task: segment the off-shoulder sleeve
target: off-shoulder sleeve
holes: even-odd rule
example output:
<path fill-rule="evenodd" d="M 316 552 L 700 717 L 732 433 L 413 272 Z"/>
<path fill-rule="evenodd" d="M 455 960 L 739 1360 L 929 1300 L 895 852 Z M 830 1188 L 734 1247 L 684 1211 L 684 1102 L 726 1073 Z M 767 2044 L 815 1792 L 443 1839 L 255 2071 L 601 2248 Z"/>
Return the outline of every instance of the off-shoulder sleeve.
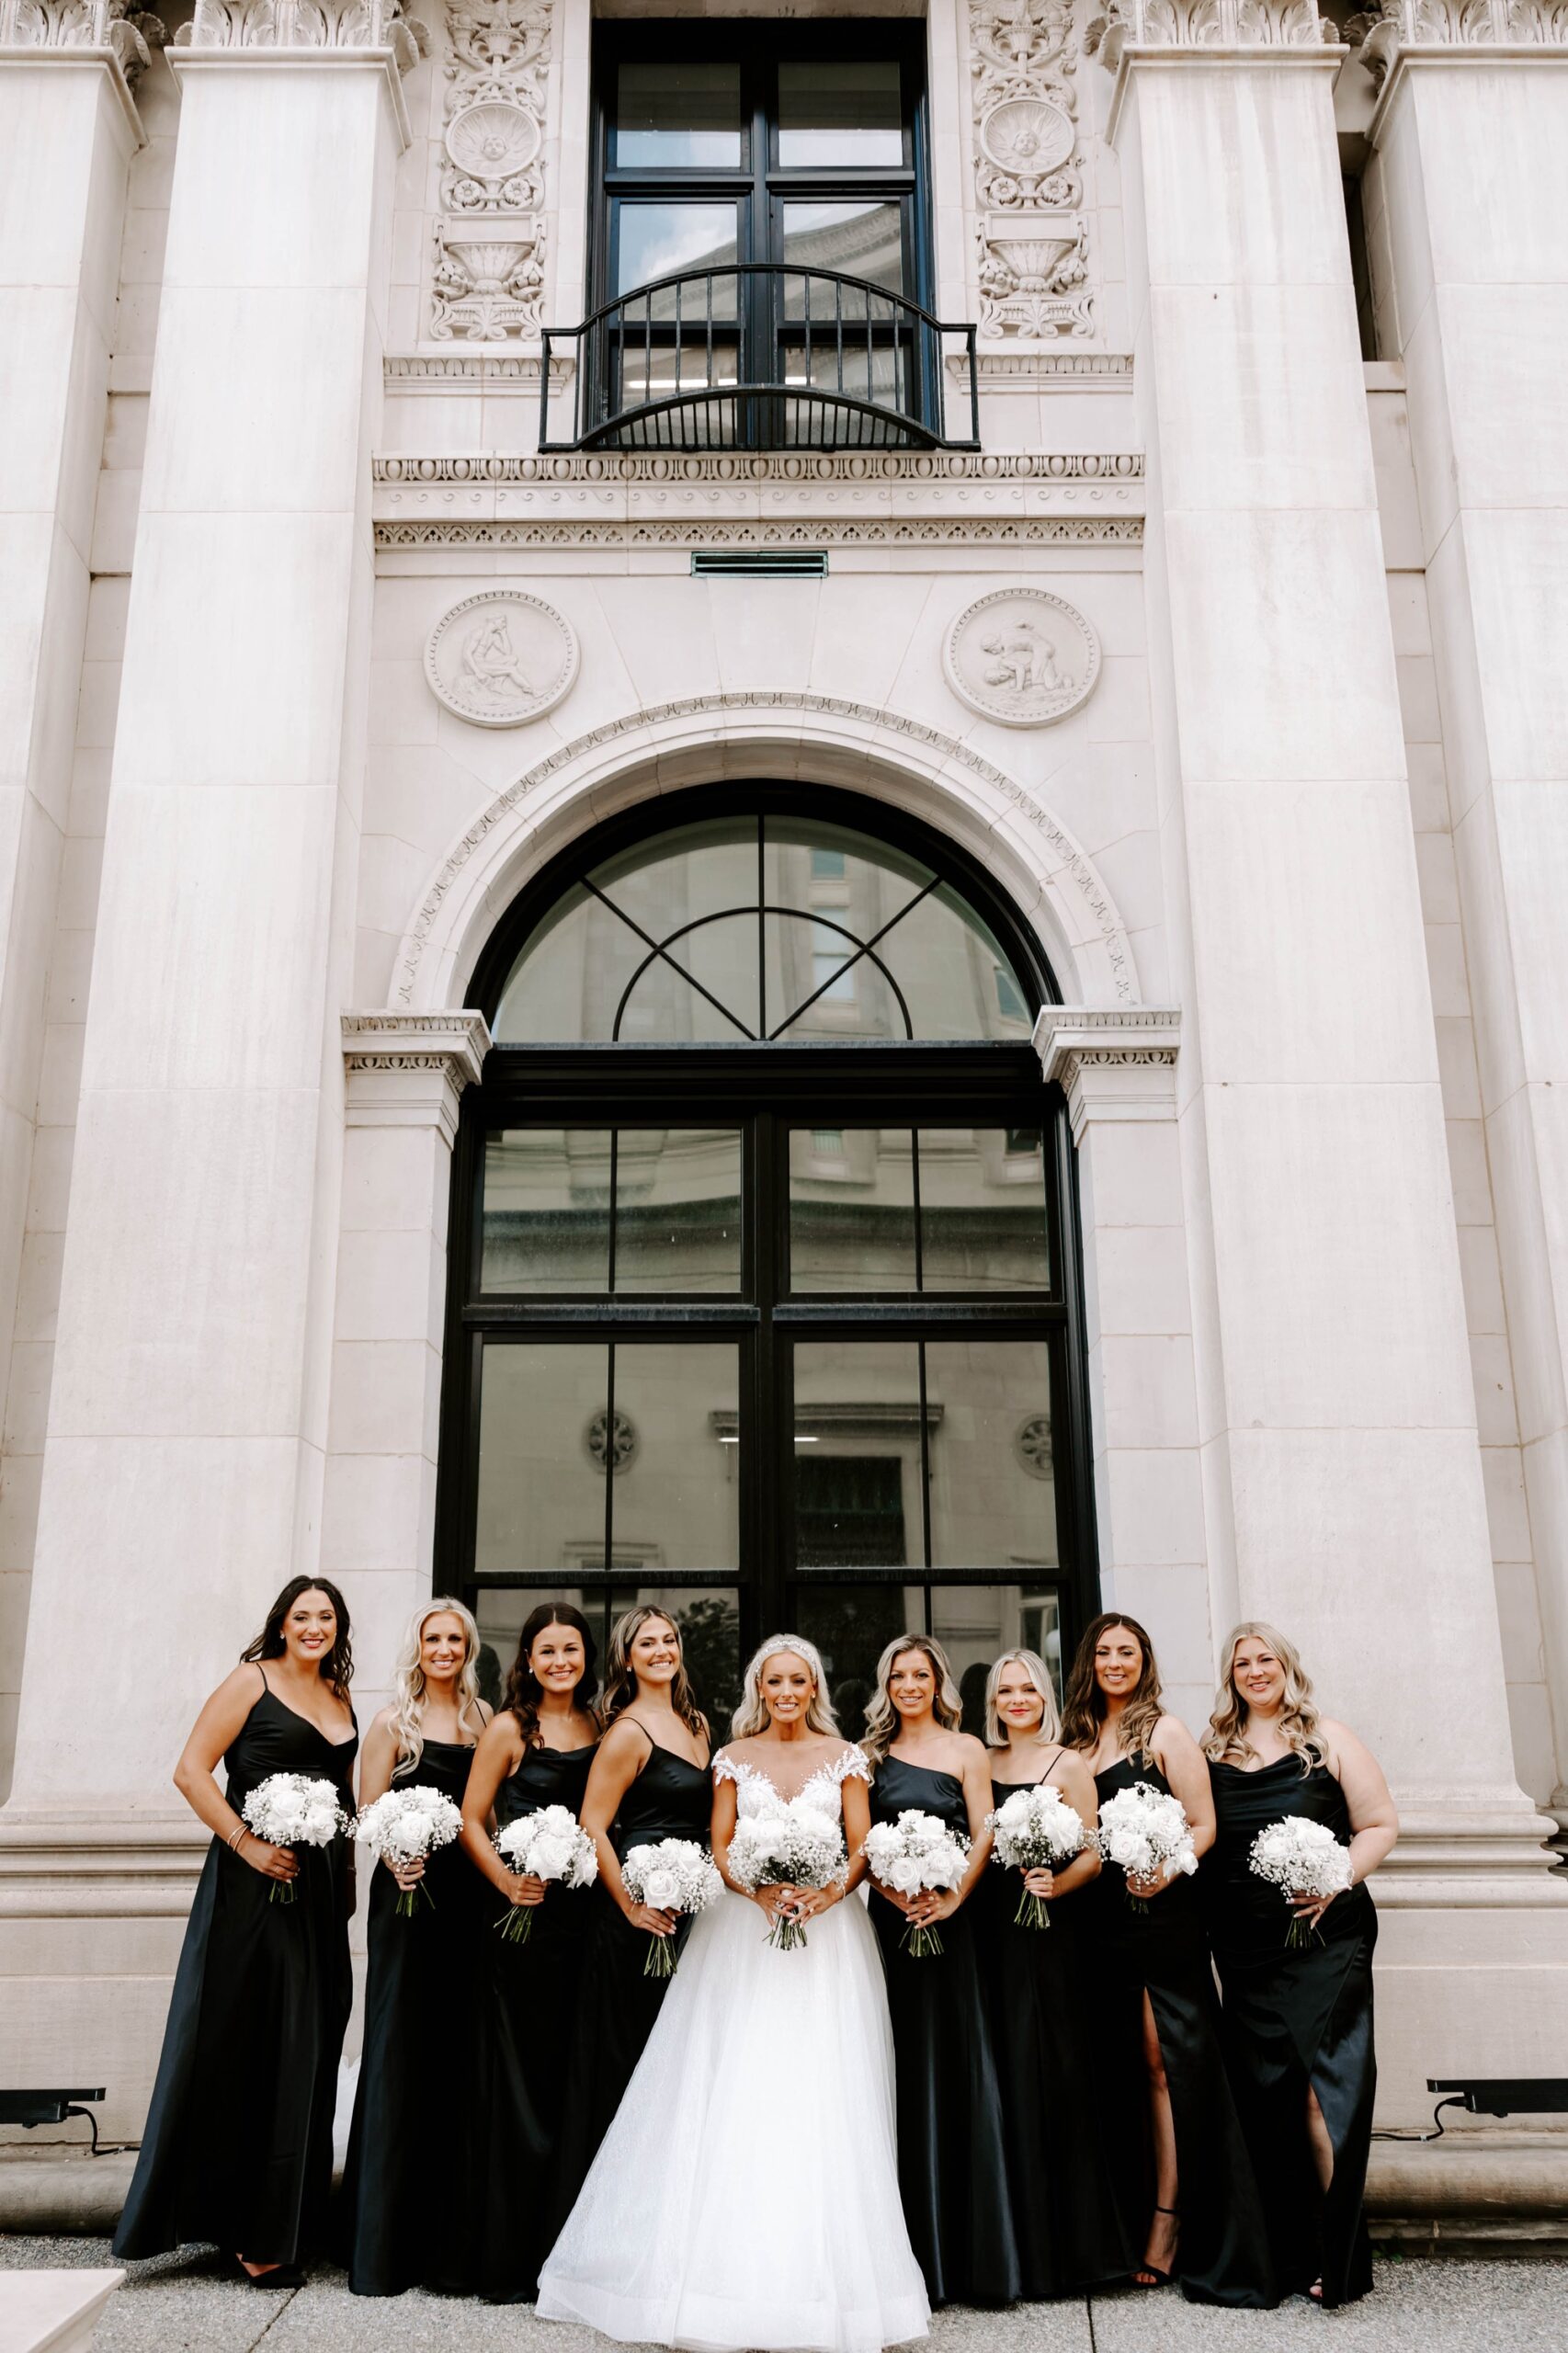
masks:
<path fill-rule="evenodd" d="M 848 1778 L 857 1778 L 869 1783 L 872 1779 L 872 1768 L 863 1750 L 857 1745 L 851 1744 L 835 1761 L 834 1770 L 835 1780 L 840 1784 Z"/>

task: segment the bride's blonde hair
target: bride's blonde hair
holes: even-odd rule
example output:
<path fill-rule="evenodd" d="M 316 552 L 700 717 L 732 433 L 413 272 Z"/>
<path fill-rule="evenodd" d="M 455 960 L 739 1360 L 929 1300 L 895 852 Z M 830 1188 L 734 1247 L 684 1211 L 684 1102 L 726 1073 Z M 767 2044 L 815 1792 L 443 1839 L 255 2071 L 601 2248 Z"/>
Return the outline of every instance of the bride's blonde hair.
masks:
<path fill-rule="evenodd" d="M 768 1638 L 756 1652 L 745 1668 L 742 1698 L 732 1717 L 731 1734 L 733 1739 L 751 1737 L 766 1730 L 770 1720 L 761 1688 L 762 1672 L 771 1657 L 787 1652 L 799 1657 L 811 1672 L 812 1687 L 805 1716 L 806 1728 L 813 1733 L 835 1735 L 840 1732 L 828 1696 L 824 1666 L 819 1652 L 812 1643 L 787 1631 Z"/>
<path fill-rule="evenodd" d="M 477 1669 L 480 1638 L 474 1617 L 461 1602 L 450 1597 L 437 1597 L 422 1607 L 411 1620 L 396 1660 L 392 1725 L 397 1740 L 396 1768 L 417 1767 L 424 1746 L 423 1719 L 426 1685 L 422 1658 L 423 1631 L 433 1615 L 450 1614 L 460 1621 L 464 1638 L 464 1654 L 454 1692 L 460 1726 L 472 1722 L 477 1733 L 484 1722 L 480 1711 Z"/>

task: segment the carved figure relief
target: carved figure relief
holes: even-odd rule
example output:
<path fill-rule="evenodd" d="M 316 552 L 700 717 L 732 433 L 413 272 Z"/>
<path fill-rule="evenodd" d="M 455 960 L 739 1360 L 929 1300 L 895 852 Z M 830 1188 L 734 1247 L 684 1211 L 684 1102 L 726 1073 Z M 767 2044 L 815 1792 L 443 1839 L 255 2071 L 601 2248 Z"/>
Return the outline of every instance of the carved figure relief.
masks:
<path fill-rule="evenodd" d="M 471 723 L 493 727 L 517 727 L 542 715 L 565 697 L 576 678 L 580 652 L 575 635 L 562 616 L 543 600 L 517 591 L 488 592 L 460 601 L 437 623 L 426 650 L 426 675 L 433 692 L 448 710 Z"/>
<path fill-rule="evenodd" d="M 441 196 L 446 216 L 437 222 L 432 335 L 490 342 L 536 335 L 541 327 L 546 230 L 543 144 L 552 30 L 552 0 L 449 0 L 449 50 Z"/>
<path fill-rule="evenodd" d="M 971 51 L 981 335 L 1048 341 L 1093 332 L 1082 172 L 1076 159 L 1076 55 L 1070 0 L 970 0 Z"/>
<path fill-rule="evenodd" d="M 1041 589 L 998 590 L 972 603 L 956 619 L 944 642 L 944 667 L 952 690 L 974 711 L 1006 725 L 1022 727 L 1051 724 L 1069 715 L 1085 701 L 1096 680 L 1101 661 L 1097 638 L 1084 615 L 1063 599 Z"/>

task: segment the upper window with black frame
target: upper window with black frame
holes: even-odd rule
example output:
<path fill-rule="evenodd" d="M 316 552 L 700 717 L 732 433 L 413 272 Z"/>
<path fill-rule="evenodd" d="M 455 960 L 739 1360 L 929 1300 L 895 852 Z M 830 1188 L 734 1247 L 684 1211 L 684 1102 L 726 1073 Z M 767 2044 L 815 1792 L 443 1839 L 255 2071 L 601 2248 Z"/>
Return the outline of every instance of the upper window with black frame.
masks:
<path fill-rule="evenodd" d="M 926 308 L 930 276 L 923 27 L 869 18 L 843 22 L 608 23 L 597 27 L 594 151 L 597 161 L 590 320 L 566 339 L 578 342 L 574 447 L 926 447 L 943 442 L 943 338 L 972 328 L 943 329 Z"/>

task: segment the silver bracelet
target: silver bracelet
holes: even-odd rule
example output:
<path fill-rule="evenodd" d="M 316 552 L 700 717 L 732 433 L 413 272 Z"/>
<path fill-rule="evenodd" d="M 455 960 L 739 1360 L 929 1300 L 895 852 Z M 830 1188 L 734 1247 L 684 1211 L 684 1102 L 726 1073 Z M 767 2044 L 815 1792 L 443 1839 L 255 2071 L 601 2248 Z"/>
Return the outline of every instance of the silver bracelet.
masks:
<path fill-rule="evenodd" d="M 239 1843 L 247 1833 L 248 1825 L 242 1823 L 227 1843 L 230 1853 L 236 1853 Z"/>

